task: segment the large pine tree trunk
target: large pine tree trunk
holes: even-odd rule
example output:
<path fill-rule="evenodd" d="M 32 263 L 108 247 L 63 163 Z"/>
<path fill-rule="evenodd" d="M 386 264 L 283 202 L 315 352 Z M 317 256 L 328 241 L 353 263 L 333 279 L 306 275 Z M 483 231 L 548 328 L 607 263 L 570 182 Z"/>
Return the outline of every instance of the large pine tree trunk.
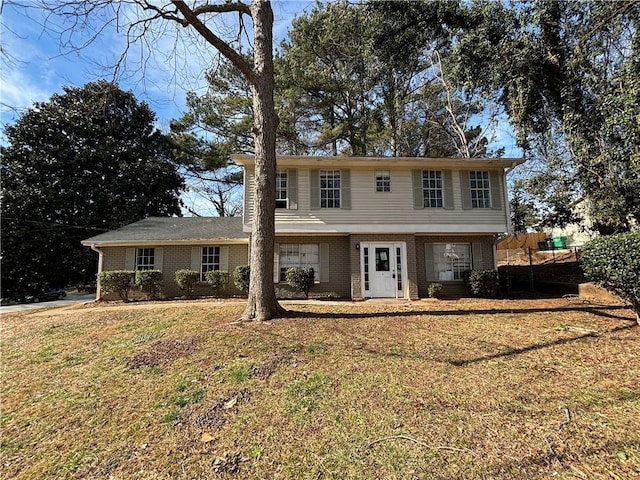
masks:
<path fill-rule="evenodd" d="M 276 132 L 277 120 L 274 103 L 274 86 L 272 40 L 273 14 L 269 1 L 261 0 L 253 0 L 251 6 L 254 29 L 254 69 L 258 77 L 252 84 L 253 96 L 255 155 L 255 179 L 253 189 L 254 206 L 253 210 L 250 266 L 250 283 L 247 306 L 243 315 L 243 320 L 269 320 L 285 312 L 276 299 L 273 279 L 275 223 Z"/>

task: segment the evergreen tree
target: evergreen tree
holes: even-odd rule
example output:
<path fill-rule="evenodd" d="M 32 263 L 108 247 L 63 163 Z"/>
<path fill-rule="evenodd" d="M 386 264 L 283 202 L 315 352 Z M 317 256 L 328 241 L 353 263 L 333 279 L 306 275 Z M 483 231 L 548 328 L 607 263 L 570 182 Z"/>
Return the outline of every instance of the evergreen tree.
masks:
<path fill-rule="evenodd" d="M 63 94 L 53 95 L 47 102 L 37 103 L 21 115 L 15 124 L 6 127 L 7 146 L 2 148 L 2 297 L 34 293 L 48 287 L 60 287 L 94 278 L 97 262 L 94 254 L 80 244 L 81 240 L 107 230 L 116 228 L 148 216 L 180 215 L 180 193 L 184 184 L 176 169 L 169 140 L 154 127 L 155 115 L 145 103 L 139 103 L 131 92 L 124 92 L 115 84 L 99 80 L 79 88 L 65 88 Z"/>

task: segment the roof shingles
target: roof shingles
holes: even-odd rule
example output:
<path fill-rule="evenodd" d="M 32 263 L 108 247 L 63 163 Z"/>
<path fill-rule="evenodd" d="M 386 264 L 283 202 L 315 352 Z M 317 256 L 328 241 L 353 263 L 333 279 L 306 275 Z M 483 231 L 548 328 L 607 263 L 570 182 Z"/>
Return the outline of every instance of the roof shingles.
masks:
<path fill-rule="evenodd" d="M 210 240 L 245 240 L 249 238 L 242 232 L 242 219 L 238 217 L 150 217 L 105 233 L 83 240 L 84 245 L 122 244 L 136 242 L 146 243 L 155 242 L 174 242 L 178 243 L 199 242 Z"/>

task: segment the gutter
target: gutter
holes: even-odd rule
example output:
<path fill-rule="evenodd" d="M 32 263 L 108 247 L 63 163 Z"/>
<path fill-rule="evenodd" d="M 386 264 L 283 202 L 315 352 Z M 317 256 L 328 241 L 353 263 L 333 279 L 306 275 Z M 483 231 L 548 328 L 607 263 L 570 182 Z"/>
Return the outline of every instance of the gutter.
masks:
<path fill-rule="evenodd" d="M 101 273 L 103 269 L 103 251 L 98 248 L 93 243 L 89 245 L 91 249 L 92 250 L 98 253 L 99 257 L 98 264 L 98 273 Z M 100 299 L 101 292 L 100 289 L 100 284 L 97 278 L 96 279 L 96 297 L 95 299 L 96 301 Z"/>

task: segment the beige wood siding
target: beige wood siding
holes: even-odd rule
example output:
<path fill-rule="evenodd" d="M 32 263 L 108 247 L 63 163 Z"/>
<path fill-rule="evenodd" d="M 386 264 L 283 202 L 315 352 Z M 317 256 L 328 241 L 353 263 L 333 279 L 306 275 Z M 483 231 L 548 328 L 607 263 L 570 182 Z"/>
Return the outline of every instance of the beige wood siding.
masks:
<path fill-rule="evenodd" d="M 503 181 L 504 173 L 497 171 L 491 176 L 500 180 L 500 187 L 492 191 L 499 192 L 501 209 L 462 209 L 462 192 L 459 171 L 453 171 L 451 176 L 453 199 L 453 209 L 437 208 L 414 209 L 412 168 L 391 169 L 391 192 L 377 192 L 375 186 L 375 169 L 350 168 L 351 203 L 350 209 L 310 209 L 310 169 L 299 168 L 297 179 L 297 209 L 276 209 L 276 230 L 306 225 L 318 227 L 345 226 L 339 231 L 346 231 L 347 225 L 383 225 L 388 224 L 409 226 L 424 224 L 451 225 L 487 225 L 504 227 L 500 231 L 507 231 Z M 249 229 L 252 219 L 253 170 L 248 170 L 245 178 L 249 183 L 245 189 L 245 226 Z"/>

